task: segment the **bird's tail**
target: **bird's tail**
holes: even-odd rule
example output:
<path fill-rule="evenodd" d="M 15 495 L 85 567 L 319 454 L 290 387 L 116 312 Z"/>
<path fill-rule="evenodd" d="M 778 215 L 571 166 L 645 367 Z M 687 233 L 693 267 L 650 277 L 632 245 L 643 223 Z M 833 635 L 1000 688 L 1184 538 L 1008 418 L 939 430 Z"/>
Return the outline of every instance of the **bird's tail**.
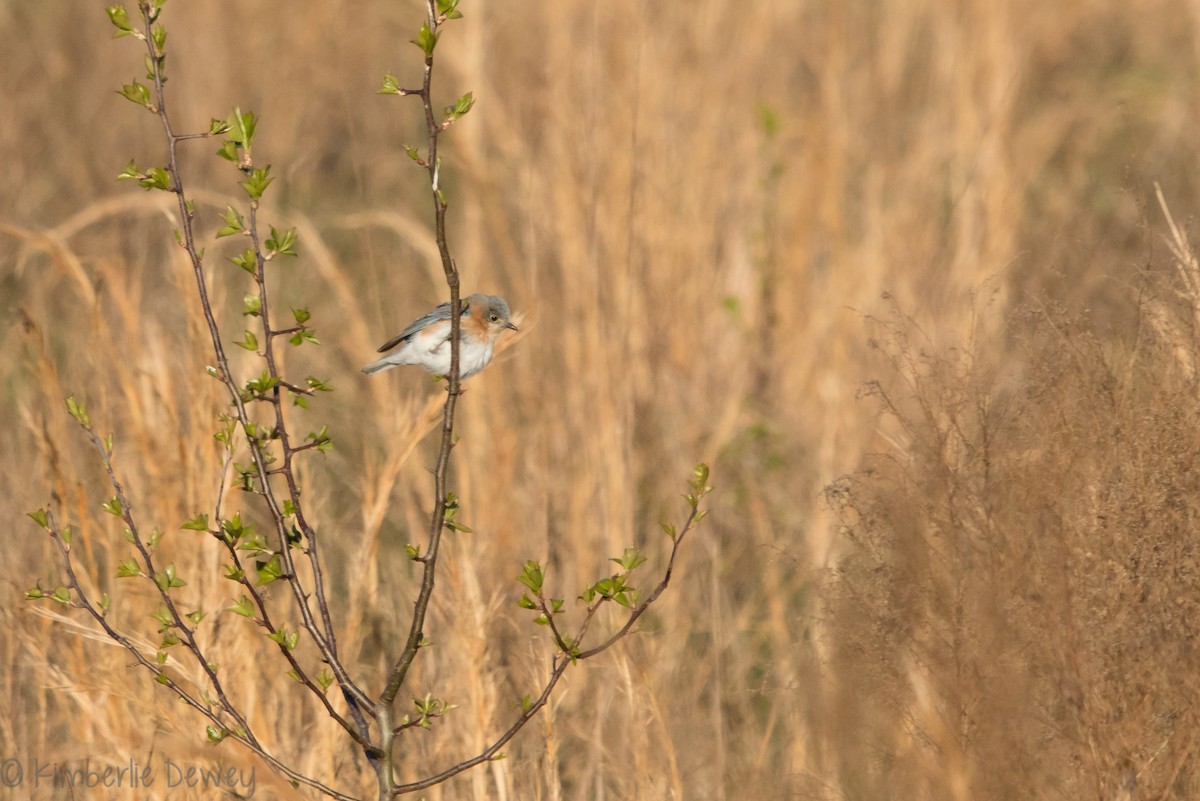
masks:
<path fill-rule="evenodd" d="M 388 359 L 380 359 L 366 365 L 360 369 L 365 373 L 370 374 L 395 366 L 395 363 L 387 360 Z"/>

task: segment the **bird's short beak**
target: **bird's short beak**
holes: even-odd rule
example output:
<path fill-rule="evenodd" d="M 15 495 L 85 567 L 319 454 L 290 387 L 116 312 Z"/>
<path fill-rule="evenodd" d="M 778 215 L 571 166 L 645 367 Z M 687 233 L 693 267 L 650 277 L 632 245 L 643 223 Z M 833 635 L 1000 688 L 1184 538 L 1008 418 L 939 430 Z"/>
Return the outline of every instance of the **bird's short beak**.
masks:
<path fill-rule="evenodd" d="M 519 331 L 519 328 L 515 324 L 509 321 L 504 324 L 504 327 L 509 329 L 513 331 Z"/>

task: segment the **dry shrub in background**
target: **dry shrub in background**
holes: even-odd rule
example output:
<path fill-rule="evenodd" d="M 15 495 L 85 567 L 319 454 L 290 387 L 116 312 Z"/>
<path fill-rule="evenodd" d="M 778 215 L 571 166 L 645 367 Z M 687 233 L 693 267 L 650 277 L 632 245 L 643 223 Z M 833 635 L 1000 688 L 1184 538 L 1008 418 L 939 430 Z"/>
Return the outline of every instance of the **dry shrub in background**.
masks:
<path fill-rule="evenodd" d="M 1047 301 L 1032 302 L 1007 316 L 1007 332 L 1022 360 L 998 359 L 980 342 L 940 349 L 896 309 L 879 323 L 878 344 L 891 366 L 890 376 L 872 387 L 887 442 L 862 471 L 830 487 L 850 548 L 838 565 L 828 597 L 831 668 L 839 680 L 830 703 L 829 748 L 840 763 L 847 798 L 1193 798 L 1200 790 L 1195 767 L 1198 725 L 1195 622 L 1200 611 L 1200 569 L 1196 525 L 1200 517 L 1200 408 L 1195 374 L 1197 293 L 1194 251 L 1182 240 L 1172 243 L 1178 264 L 1132 278 L 1125 302 L 1138 326 L 1104 342 L 1091 319 Z"/>

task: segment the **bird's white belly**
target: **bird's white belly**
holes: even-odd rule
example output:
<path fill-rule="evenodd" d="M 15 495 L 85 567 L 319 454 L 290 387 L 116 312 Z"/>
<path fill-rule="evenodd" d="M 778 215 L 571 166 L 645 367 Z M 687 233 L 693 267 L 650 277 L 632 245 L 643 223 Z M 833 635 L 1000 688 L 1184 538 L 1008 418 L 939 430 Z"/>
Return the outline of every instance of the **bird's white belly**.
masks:
<path fill-rule="evenodd" d="M 460 378 L 467 378 L 483 369 L 491 360 L 493 353 L 493 347 L 491 343 L 481 344 L 462 341 L 460 345 Z M 422 364 L 430 371 L 438 375 L 448 375 L 451 367 L 451 349 L 449 340 L 445 340 L 434 350 L 428 353 L 429 359 Z"/>

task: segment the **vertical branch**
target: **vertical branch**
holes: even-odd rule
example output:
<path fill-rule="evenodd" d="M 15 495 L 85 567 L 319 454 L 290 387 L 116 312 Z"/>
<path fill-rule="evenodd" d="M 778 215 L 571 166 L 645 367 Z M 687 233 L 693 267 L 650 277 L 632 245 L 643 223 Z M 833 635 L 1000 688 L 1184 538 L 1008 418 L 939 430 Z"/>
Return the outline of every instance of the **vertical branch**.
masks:
<path fill-rule="evenodd" d="M 446 401 L 444 407 L 440 444 L 434 475 L 435 502 L 429 528 L 429 544 L 425 555 L 418 558 L 423 564 L 422 581 L 405 647 L 393 668 L 386 686 L 380 697 L 381 706 L 391 706 L 424 639 L 423 626 L 435 580 L 435 573 L 446 507 L 446 477 L 452 448 L 455 413 L 460 390 L 459 362 L 460 358 L 461 304 L 458 272 L 450 252 L 446 234 L 446 203 L 440 187 L 440 158 L 438 154 L 439 137 L 443 127 L 436 118 L 431 97 L 434 58 L 431 46 L 425 56 L 422 88 L 403 92 L 420 96 L 424 111 L 429 152 L 425 164 L 429 176 L 435 215 L 435 234 L 444 272 L 451 297 L 450 336 L 451 360 Z M 427 29 L 435 41 L 443 20 L 438 14 L 434 0 L 427 0 Z"/>
<path fill-rule="evenodd" d="M 446 202 L 440 184 L 439 136 L 446 125 L 437 119 L 431 95 L 434 63 L 434 51 L 441 27 L 448 16 L 439 12 L 437 0 L 426 0 L 427 20 L 416 42 L 425 52 L 422 84 L 420 90 L 397 90 L 401 94 L 420 97 L 425 117 L 428 152 L 424 165 L 428 173 L 435 218 L 435 237 L 450 296 L 450 336 L 451 358 L 438 453 L 434 474 L 434 504 L 430 519 L 428 545 L 425 554 L 419 558 L 423 565 L 421 584 L 405 644 L 391 671 L 376 710 L 382 757 L 377 766 L 381 801 L 393 796 L 396 785 L 392 768 L 393 734 L 391 709 L 420 648 L 425 641 L 424 624 L 433 590 L 446 509 L 446 479 L 453 442 L 454 423 L 457 403 L 460 393 L 460 354 L 461 304 L 459 275 L 450 251 L 446 233 Z"/>

